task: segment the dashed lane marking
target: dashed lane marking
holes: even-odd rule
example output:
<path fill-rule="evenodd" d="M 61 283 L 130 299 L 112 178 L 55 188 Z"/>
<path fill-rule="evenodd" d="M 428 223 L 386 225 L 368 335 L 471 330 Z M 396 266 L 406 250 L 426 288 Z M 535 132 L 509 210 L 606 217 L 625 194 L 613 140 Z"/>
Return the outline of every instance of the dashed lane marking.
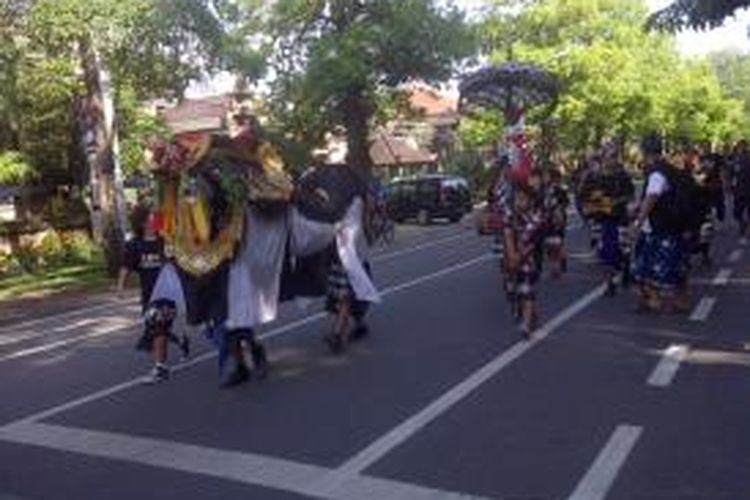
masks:
<path fill-rule="evenodd" d="M 654 387 L 668 387 L 674 379 L 681 364 L 687 356 L 689 349 L 687 345 L 672 345 L 663 351 L 662 357 L 648 380 L 647 385 Z"/>
<path fill-rule="evenodd" d="M 710 315 L 717 301 L 717 299 L 713 297 L 703 297 L 694 310 L 690 316 L 690 320 L 696 322 L 705 322 Z"/>
<path fill-rule="evenodd" d="M 463 234 L 454 235 L 429 242 L 412 247 L 388 253 L 376 255 L 372 259 L 373 262 L 381 262 L 393 259 L 394 258 L 415 253 L 428 248 L 439 246 L 443 244 L 461 239 L 466 239 L 468 234 L 462 233 Z"/>
<path fill-rule="evenodd" d="M 534 333 L 531 341 L 517 343 L 448 391 L 419 412 L 412 416 L 372 443 L 340 467 L 339 471 L 344 477 L 361 473 L 365 470 L 447 411 L 505 368 L 531 350 L 557 329 L 593 303 L 603 295 L 605 287 L 601 285 L 562 311 Z"/>
<path fill-rule="evenodd" d="M 588 471 L 578 484 L 573 493 L 569 496 L 567 500 L 601 500 L 605 499 L 627 459 L 643 432 L 642 427 L 627 425 L 621 425 L 614 432 L 605 446 L 601 451 Z"/>
<path fill-rule="evenodd" d="M 728 260 L 729 263 L 734 264 L 738 263 L 743 257 L 744 255 L 744 249 L 738 248 L 740 249 L 736 249 L 729 255 Z"/>
<path fill-rule="evenodd" d="M 733 270 L 726 268 L 722 268 L 717 274 L 713 280 L 712 285 L 719 287 L 723 287 L 728 284 L 730 279 L 733 274 Z"/>

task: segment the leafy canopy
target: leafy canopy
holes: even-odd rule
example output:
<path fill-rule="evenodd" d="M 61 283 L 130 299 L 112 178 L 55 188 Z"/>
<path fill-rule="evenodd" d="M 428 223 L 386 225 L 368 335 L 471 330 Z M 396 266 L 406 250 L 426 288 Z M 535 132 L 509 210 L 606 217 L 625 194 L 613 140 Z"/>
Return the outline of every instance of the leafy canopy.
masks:
<path fill-rule="evenodd" d="M 739 133 L 744 119 L 740 103 L 725 96 L 716 77 L 705 62 L 682 60 L 678 53 L 673 39 L 668 35 L 645 32 L 642 28 L 649 13 L 643 0 L 540 0 L 511 10 L 507 1 L 485 23 L 483 30 L 490 59 L 496 62 L 506 60 L 509 56 L 538 63 L 558 75 L 564 84 L 557 106 L 548 119 L 554 124 L 553 130 L 564 148 L 578 152 L 597 146 L 604 140 L 611 139 L 627 142 L 650 130 L 660 130 L 673 139 L 697 141 L 727 139 Z M 549 110 L 540 110 L 538 123 Z M 512 32 L 512 38 L 501 35 Z"/>
<path fill-rule="evenodd" d="M 325 132 L 339 126 L 345 128 L 350 140 L 350 155 L 353 144 L 361 157 L 366 154 L 368 128 L 375 112 L 378 93 L 411 80 L 421 80 L 435 83 L 449 80 L 457 62 L 473 54 L 475 38 L 461 11 L 434 0 L 280 0 L 272 6 L 267 27 L 270 41 L 271 66 L 278 76 L 272 92 L 277 111 L 289 133 L 312 143 L 319 142 Z"/>

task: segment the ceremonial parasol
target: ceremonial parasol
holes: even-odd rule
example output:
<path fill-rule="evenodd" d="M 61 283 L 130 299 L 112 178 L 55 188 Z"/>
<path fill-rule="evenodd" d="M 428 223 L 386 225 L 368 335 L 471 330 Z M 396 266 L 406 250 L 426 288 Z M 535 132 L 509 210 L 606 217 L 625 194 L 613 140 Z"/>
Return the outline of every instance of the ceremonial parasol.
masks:
<path fill-rule="evenodd" d="M 464 113 L 470 114 L 482 109 L 498 109 L 504 113 L 507 126 L 505 140 L 511 167 L 517 179 L 524 181 L 528 178 L 532 169 L 532 159 L 527 147 L 524 119 L 525 111 L 530 107 L 541 105 L 556 99 L 559 87 L 558 80 L 551 73 L 533 64 L 511 61 L 498 65 L 491 65 L 465 77 L 459 87 L 460 93 L 460 102 L 459 109 Z"/>
<path fill-rule="evenodd" d="M 529 63 L 512 61 L 503 64 L 487 66 L 465 77 L 459 87 L 460 95 L 460 109 L 464 112 L 471 112 L 476 109 L 487 108 L 501 109 L 506 115 L 506 119 L 512 116 L 516 110 L 529 108 L 550 102 L 556 98 L 559 88 L 559 84 L 556 77 L 544 69 Z"/>

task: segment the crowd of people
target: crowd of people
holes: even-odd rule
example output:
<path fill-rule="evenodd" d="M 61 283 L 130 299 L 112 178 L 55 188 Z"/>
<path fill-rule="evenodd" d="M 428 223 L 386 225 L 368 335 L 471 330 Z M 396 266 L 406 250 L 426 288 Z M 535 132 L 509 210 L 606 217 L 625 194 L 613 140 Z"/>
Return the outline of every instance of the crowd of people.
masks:
<path fill-rule="evenodd" d="M 585 159 L 567 182 L 562 171 L 554 168 L 537 169 L 520 176 L 505 156 L 496 165 L 497 174 L 489 192 L 489 208 L 498 221 L 495 240 L 508 300 L 523 339 L 532 339 L 538 323 L 537 290 L 545 266 L 554 280 L 567 272 L 566 235 L 571 206 L 575 207 L 590 235 L 590 243 L 600 262 L 605 295 L 612 296 L 636 284 L 639 312 L 686 312 L 690 306 L 689 275 L 697 265 L 711 266 L 714 225 L 725 221 L 730 203 L 743 243 L 750 232 L 750 149 L 744 141 L 720 153 L 709 148 L 686 147 L 667 155 L 662 137 L 653 133 L 642 140 L 638 168 L 627 168 L 622 148 L 610 142 Z M 174 304 L 149 301 L 159 272 L 166 261 L 153 210 L 141 206 L 133 215 L 134 238 L 128 242 L 117 288 L 124 289 L 129 273 L 139 274 L 145 330 L 136 347 L 152 354 L 154 364 L 147 381 L 152 384 L 169 379 L 168 348 L 170 342 L 178 346 L 184 358 L 190 354 L 190 339 L 173 333 L 173 324 L 177 313 Z M 332 330 L 324 339 L 334 354 L 343 352 L 349 341 L 369 334 L 364 320 L 368 303 L 358 300 L 336 250 L 331 248 L 325 267 L 329 275 L 326 308 L 332 315 Z M 258 375 L 265 378 L 269 367 L 266 352 L 251 328 L 221 332 L 222 325 L 208 325 L 205 333 L 218 345 L 220 366 L 229 358 L 235 367 L 221 383 L 230 388 L 248 380 L 252 374 L 244 355 L 247 347 Z M 364 264 L 367 274 L 371 271 L 365 257 Z"/>
<path fill-rule="evenodd" d="M 168 260 L 165 254 L 164 241 L 159 234 L 158 214 L 146 201 L 134 208 L 131 218 L 133 237 L 126 243 L 122 265 L 115 288 L 121 292 L 126 288 L 129 276 L 135 274 L 139 279 L 141 312 L 143 319 L 143 328 L 135 349 L 150 353 L 154 364 L 144 381 L 150 385 L 170 380 L 171 370 L 168 361 L 170 344 L 174 344 L 179 350 L 183 361 L 190 357 L 191 345 L 190 339 L 184 332 L 179 336 L 174 331 L 178 313 L 175 301 L 162 299 L 152 300 L 154 289 L 161 271 Z M 316 263 L 326 274 L 325 310 L 331 315 L 331 330 L 323 339 L 333 354 L 340 354 L 345 351 L 350 341 L 358 340 L 369 335 L 369 328 L 365 320 L 369 307 L 369 302 L 358 299 L 336 248 L 333 244 L 323 255 L 322 261 Z M 228 329 L 225 323 L 208 322 L 204 327 L 204 334 L 217 348 L 222 388 L 234 387 L 248 381 L 252 373 L 244 351 L 249 350 L 256 376 L 263 380 L 269 373 L 269 364 L 265 348 L 259 340 L 253 328 Z M 358 253 L 363 262 L 365 272 L 370 276 L 371 270 L 364 248 L 365 240 L 358 243 Z M 234 368 L 224 376 L 224 368 L 229 360 Z"/>
<path fill-rule="evenodd" d="M 607 144 L 585 159 L 571 177 L 567 187 L 563 185 L 561 171 L 552 168 L 518 177 L 506 157 L 498 163 L 496 179 L 490 191 L 489 206 L 500 222 L 496 241 L 507 295 L 522 336 L 530 339 L 537 326 L 537 289 L 545 265 L 549 266 L 551 275 L 558 278 L 566 269 L 565 239 L 570 200 L 584 222 L 601 266 L 606 295 L 611 296 L 636 284 L 639 312 L 687 312 L 690 306 L 689 275 L 696 266 L 712 266 L 712 243 L 715 224 L 724 223 L 731 203 L 741 242 L 746 245 L 750 221 L 750 150 L 744 141 L 718 152 L 709 147 L 682 147 L 668 154 L 662 137 L 652 133 L 642 139 L 638 167 L 629 169 L 623 162 L 624 151 L 614 143 Z"/>

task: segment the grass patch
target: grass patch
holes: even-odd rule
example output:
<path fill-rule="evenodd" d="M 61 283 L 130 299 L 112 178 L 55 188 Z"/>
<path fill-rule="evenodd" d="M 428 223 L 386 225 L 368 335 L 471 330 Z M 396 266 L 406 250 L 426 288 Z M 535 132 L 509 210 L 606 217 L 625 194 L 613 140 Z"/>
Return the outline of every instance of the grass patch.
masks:
<path fill-rule="evenodd" d="M 100 289 L 113 283 L 102 263 L 90 263 L 61 267 L 57 269 L 33 273 L 25 273 L 0 279 L 0 300 L 5 300 L 38 294 L 47 294 L 56 292 L 87 289 Z"/>

